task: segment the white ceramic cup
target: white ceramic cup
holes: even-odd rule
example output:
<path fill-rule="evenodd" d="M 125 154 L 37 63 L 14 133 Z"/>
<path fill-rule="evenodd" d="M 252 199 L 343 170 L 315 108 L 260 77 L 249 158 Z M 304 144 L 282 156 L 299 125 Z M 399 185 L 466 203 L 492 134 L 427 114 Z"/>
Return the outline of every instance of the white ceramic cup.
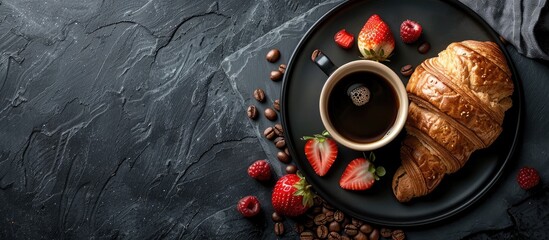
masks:
<path fill-rule="evenodd" d="M 396 73 L 384 64 L 369 60 L 358 60 L 347 63 L 337 68 L 327 59 L 317 59 L 322 57 L 326 57 L 321 54 L 315 61 L 315 56 L 313 59 L 329 76 L 322 89 L 319 101 L 319 109 L 323 125 L 335 141 L 349 148 L 360 151 L 371 151 L 385 146 L 397 137 L 404 126 L 408 112 L 408 97 L 404 85 Z M 359 142 L 346 138 L 339 133 L 332 123 L 328 113 L 328 103 L 330 94 L 336 84 L 346 76 L 353 72 L 364 71 L 375 73 L 386 80 L 393 89 L 397 96 L 398 105 L 398 109 L 394 123 L 382 137 L 372 142 Z M 328 62 L 329 67 L 326 67 L 326 62 Z"/>

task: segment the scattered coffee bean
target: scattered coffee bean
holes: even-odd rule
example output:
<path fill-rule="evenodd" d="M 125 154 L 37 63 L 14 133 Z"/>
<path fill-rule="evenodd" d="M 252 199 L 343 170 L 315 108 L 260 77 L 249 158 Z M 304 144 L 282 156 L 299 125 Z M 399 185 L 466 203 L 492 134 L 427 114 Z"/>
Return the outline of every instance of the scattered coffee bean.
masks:
<path fill-rule="evenodd" d="M 328 210 L 334 210 L 334 207 L 329 204 L 328 203 L 324 201 L 323 203 L 323 207 L 327 209 Z"/>
<path fill-rule="evenodd" d="M 315 196 L 313 199 L 314 205 L 317 206 L 322 206 L 324 201 L 323 200 L 323 199 L 318 196 Z"/>
<path fill-rule="evenodd" d="M 269 127 L 264 130 L 264 136 L 269 140 L 273 140 L 275 136 L 276 136 L 275 131 L 273 127 Z"/>
<path fill-rule="evenodd" d="M 420 46 L 419 44 L 418 51 L 419 53 L 423 54 L 427 53 L 430 49 L 431 47 L 429 43 L 427 42 L 423 42 Z"/>
<path fill-rule="evenodd" d="M 314 238 L 314 234 L 310 231 L 303 231 L 300 235 L 300 240 L 313 240 Z"/>
<path fill-rule="evenodd" d="M 272 220 L 275 222 L 280 222 L 284 220 L 283 216 L 277 213 L 278 212 L 273 212 L 272 215 Z"/>
<path fill-rule="evenodd" d="M 252 119 L 256 119 L 258 115 L 257 112 L 257 107 L 254 105 L 250 105 L 247 110 L 247 114 L 248 118 Z"/>
<path fill-rule="evenodd" d="M 322 212 L 322 207 L 318 206 L 313 206 L 311 209 L 311 213 L 316 215 L 317 214 L 323 213 Z M 314 219 L 314 216 L 313 217 Z"/>
<path fill-rule="evenodd" d="M 341 223 L 344 219 L 345 217 L 344 213 L 338 210 L 334 213 L 334 220 Z"/>
<path fill-rule="evenodd" d="M 275 121 L 277 118 L 277 113 L 271 108 L 267 108 L 264 110 L 264 114 L 265 116 L 268 120 Z"/>
<path fill-rule="evenodd" d="M 368 239 L 367 235 L 363 234 L 365 233 L 359 232 L 358 233 L 355 237 L 354 235 L 354 240 L 368 240 Z"/>
<path fill-rule="evenodd" d="M 328 211 L 324 213 L 326 217 L 327 222 L 331 222 L 334 221 L 334 212 L 332 211 Z"/>
<path fill-rule="evenodd" d="M 306 228 L 310 228 L 314 226 L 314 222 L 313 219 L 309 218 L 307 218 L 304 225 Z"/>
<path fill-rule="evenodd" d="M 339 232 L 341 229 L 341 227 L 339 223 L 335 221 L 334 221 L 330 223 L 329 226 L 329 230 L 333 232 Z"/>
<path fill-rule="evenodd" d="M 341 238 L 341 240 L 351 240 L 351 238 L 345 235 L 342 235 Z"/>
<path fill-rule="evenodd" d="M 312 52 L 311 56 L 311 60 L 314 62 L 317 57 L 321 54 L 321 51 L 317 49 L 316 49 Z"/>
<path fill-rule="evenodd" d="M 274 230 L 276 235 L 279 236 L 283 235 L 284 233 L 284 226 L 282 222 L 276 222 L 274 225 Z"/>
<path fill-rule="evenodd" d="M 412 75 L 412 74 L 414 70 L 413 66 L 408 64 L 408 65 L 403 66 L 400 70 L 400 71 L 402 75 L 407 77 L 408 76 Z"/>
<path fill-rule="evenodd" d="M 280 111 L 280 103 L 279 99 L 276 99 L 273 103 L 273 107 L 276 111 Z"/>
<path fill-rule="evenodd" d="M 364 233 L 367 234 L 371 233 L 373 231 L 373 227 L 371 225 L 367 224 L 363 224 L 362 227 L 361 225 L 359 230 Z"/>
<path fill-rule="evenodd" d="M 327 237 L 329 232 L 327 227 L 325 225 L 321 225 L 317 227 L 316 232 L 318 237 L 322 239 L 328 238 Z"/>
<path fill-rule="evenodd" d="M 281 80 L 283 75 L 283 73 L 278 70 L 272 70 L 270 74 L 270 78 L 271 80 L 276 82 L 277 81 Z"/>
<path fill-rule="evenodd" d="M 319 214 L 314 217 L 314 221 L 315 225 L 323 225 L 327 223 L 327 220 L 325 214 Z"/>
<path fill-rule="evenodd" d="M 267 53 L 266 58 L 266 60 L 272 63 L 277 62 L 280 57 L 280 51 L 277 49 L 272 49 Z"/>
<path fill-rule="evenodd" d="M 278 123 L 274 125 L 274 129 L 276 134 L 281 137 L 285 136 L 284 135 L 284 131 L 282 125 L 279 123 Z"/>
<path fill-rule="evenodd" d="M 337 232 L 339 231 L 333 231 L 329 233 L 328 238 L 330 240 L 341 240 L 342 238 L 342 236 Z"/>
<path fill-rule="evenodd" d="M 278 70 L 279 71 L 283 74 L 285 73 L 287 66 L 286 64 L 280 64 Z"/>
<path fill-rule="evenodd" d="M 289 174 L 295 174 L 297 171 L 297 167 L 295 165 L 291 164 L 287 166 L 286 167 L 286 173 Z"/>
<path fill-rule="evenodd" d="M 277 153 L 277 156 L 278 160 L 284 163 L 289 163 L 290 161 L 290 156 L 288 155 L 284 152 L 281 151 Z"/>
<path fill-rule="evenodd" d="M 387 228 L 381 228 L 380 231 L 380 235 L 385 238 L 387 238 L 391 237 L 392 233 L 392 230 Z"/>
<path fill-rule="evenodd" d="M 300 223 L 296 223 L 295 228 L 295 229 L 297 233 L 301 233 L 305 230 L 305 226 L 304 225 Z"/>
<path fill-rule="evenodd" d="M 275 146 L 280 149 L 282 149 L 286 147 L 285 139 L 283 137 L 279 137 L 276 139 L 280 138 L 277 142 L 275 139 Z"/>
<path fill-rule="evenodd" d="M 256 100 L 260 102 L 264 102 L 265 100 L 265 93 L 263 89 L 259 88 L 254 90 L 253 95 Z"/>
<path fill-rule="evenodd" d="M 375 229 L 370 233 L 369 238 L 371 240 L 378 240 L 380 236 L 379 234 L 379 230 L 377 229 Z"/>
<path fill-rule="evenodd" d="M 352 224 L 356 226 L 358 229 L 362 224 L 363 226 L 363 222 L 361 220 L 354 218 L 352 218 Z"/>
<path fill-rule="evenodd" d="M 392 239 L 395 240 L 403 240 L 405 239 L 405 235 L 403 231 L 399 229 L 398 230 L 394 230 L 392 233 Z"/>
<path fill-rule="evenodd" d="M 349 235 L 349 236 L 353 237 L 358 234 L 358 230 L 357 226 L 356 226 L 353 224 L 347 224 L 344 229 L 345 234 Z"/>

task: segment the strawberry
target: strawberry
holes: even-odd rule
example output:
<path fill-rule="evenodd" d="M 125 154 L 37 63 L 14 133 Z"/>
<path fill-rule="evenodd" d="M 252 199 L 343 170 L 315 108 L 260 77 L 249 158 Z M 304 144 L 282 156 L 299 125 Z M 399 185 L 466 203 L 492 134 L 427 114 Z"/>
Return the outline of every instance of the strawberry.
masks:
<path fill-rule="evenodd" d="M 393 36 L 388 26 L 377 14 L 373 14 L 367 21 L 360 32 L 358 38 L 358 46 L 361 53 L 365 59 L 377 61 L 386 61 L 388 57 L 390 57 L 395 47 L 395 41 Z"/>
<path fill-rule="evenodd" d="M 336 44 L 343 48 L 348 49 L 352 47 L 354 41 L 354 37 L 351 33 L 347 32 L 344 28 L 336 33 L 334 37 L 334 42 L 335 40 Z"/>
<path fill-rule="evenodd" d="M 320 176 L 324 176 L 328 171 L 334 162 L 337 156 L 338 148 L 336 142 L 332 139 L 327 131 L 323 131 L 323 134 L 316 134 L 313 136 L 305 136 L 301 139 L 307 141 L 304 148 L 306 157 L 309 162 L 316 173 Z"/>
<path fill-rule="evenodd" d="M 517 176 L 517 181 L 520 187 L 523 189 L 527 190 L 532 188 L 538 185 L 540 181 L 540 177 L 539 174 L 536 169 L 529 167 L 524 167 L 519 170 L 519 172 Z"/>
<path fill-rule="evenodd" d="M 385 175 L 385 169 L 382 167 L 377 167 L 376 169 L 372 162 L 364 158 L 356 158 L 350 162 L 344 171 L 341 177 L 339 184 L 343 189 L 352 190 L 365 190 L 370 188 L 374 184 L 375 180 L 379 180 L 379 176 L 380 177 Z M 370 154 L 370 159 L 374 160 L 375 158 L 374 154 Z"/>
<path fill-rule="evenodd" d="M 406 20 L 401 24 L 400 29 L 400 36 L 401 38 L 404 43 L 412 43 L 418 40 L 422 32 L 422 28 L 420 24 L 414 21 L 410 20 Z"/>
<path fill-rule="evenodd" d="M 238 204 L 237 205 L 237 210 L 245 217 L 252 217 L 258 214 L 261 210 L 259 200 L 254 196 L 246 196 L 239 200 Z"/>
<path fill-rule="evenodd" d="M 314 203 L 313 198 L 314 196 L 310 190 L 310 185 L 306 181 L 304 177 L 298 172 L 298 174 L 288 174 L 281 177 L 277 182 L 274 187 L 272 195 L 272 206 L 277 213 L 290 217 L 295 217 L 301 215 L 307 211 Z"/>
<path fill-rule="evenodd" d="M 257 160 L 249 166 L 248 171 L 248 175 L 251 177 L 260 181 L 266 181 L 270 179 L 271 177 L 271 168 L 269 163 L 265 160 Z"/>

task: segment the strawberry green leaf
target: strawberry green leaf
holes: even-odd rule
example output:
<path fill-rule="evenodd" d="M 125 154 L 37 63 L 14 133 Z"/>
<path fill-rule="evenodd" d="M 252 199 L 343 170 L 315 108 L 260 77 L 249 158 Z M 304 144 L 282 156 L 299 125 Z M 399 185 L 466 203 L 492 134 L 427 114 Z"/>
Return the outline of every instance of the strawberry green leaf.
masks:
<path fill-rule="evenodd" d="M 376 169 L 376 175 L 380 177 L 384 176 L 386 173 L 386 171 L 384 167 L 380 166 L 379 165 Z"/>
<path fill-rule="evenodd" d="M 368 159 L 370 162 L 374 162 L 376 160 L 376 156 L 375 156 L 374 152 L 370 152 Z"/>

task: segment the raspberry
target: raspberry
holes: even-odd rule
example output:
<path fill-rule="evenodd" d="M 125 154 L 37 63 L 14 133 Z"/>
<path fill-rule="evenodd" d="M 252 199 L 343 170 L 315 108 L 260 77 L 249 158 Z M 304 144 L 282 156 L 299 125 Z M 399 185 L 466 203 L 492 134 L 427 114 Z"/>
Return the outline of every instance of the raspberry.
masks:
<path fill-rule="evenodd" d="M 260 181 L 266 181 L 270 179 L 271 177 L 271 171 L 270 164 L 265 160 L 257 160 L 249 166 L 248 171 L 248 175 L 251 177 Z"/>
<path fill-rule="evenodd" d="M 524 167 L 519 170 L 519 172 L 517 176 L 517 181 L 519 185 L 521 188 L 526 190 L 530 189 L 534 187 L 540 182 L 540 178 L 539 174 L 536 169 L 529 167 Z"/>
<path fill-rule="evenodd" d="M 260 204 L 258 199 L 254 196 L 246 196 L 239 200 L 238 204 L 237 205 L 237 210 L 245 217 L 252 217 L 256 215 L 260 212 Z"/>
<path fill-rule="evenodd" d="M 400 36 L 403 42 L 406 43 L 412 43 L 418 40 L 422 32 L 422 28 L 420 24 L 414 21 L 410 20 L 406 20 L 401 24 L 400 31 Z"/>

